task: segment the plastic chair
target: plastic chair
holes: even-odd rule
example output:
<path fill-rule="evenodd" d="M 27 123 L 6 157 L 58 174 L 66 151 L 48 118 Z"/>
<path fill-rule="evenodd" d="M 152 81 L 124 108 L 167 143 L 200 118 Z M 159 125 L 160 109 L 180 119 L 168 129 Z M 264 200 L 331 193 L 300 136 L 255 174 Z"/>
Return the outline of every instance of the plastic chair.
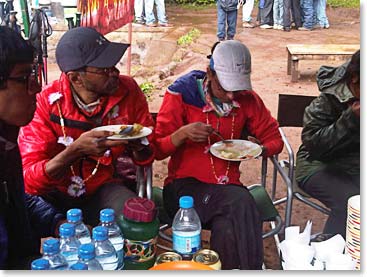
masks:
<path fill-rule="evenodd" d="M 291 220 L 293 199 L 296 199 L 323 213 L 328 215 L 330 211 L 324 207 L 316 203 L 311 200 L 312 197 L 305 192 L 299 187 L 294 174 L 296 168 L 294 151 L 285 134 L 284 127 L 303 127 L 303 117 L 305 108 L 317 97 L 312 96 L 281 94 L 280 93 L 278 103 L 278 110 L 277 119 L 279 123 L 279 128 L 288 156 L 286 160 L 278 160 L 278 155 L 271 158 L 274 165 L 272 192 L 272 198 L 274 205 L 277 205 L 286 202 L 285 219 L 285 227 L 291 226 Z M 277 174 L 280 173 L 287 186 L 287 196 L 280 199 L 275 199 L 276 186 L 277 182 Z M 285 172 L 288 176 L 288 178 L 284 178 Z"/>

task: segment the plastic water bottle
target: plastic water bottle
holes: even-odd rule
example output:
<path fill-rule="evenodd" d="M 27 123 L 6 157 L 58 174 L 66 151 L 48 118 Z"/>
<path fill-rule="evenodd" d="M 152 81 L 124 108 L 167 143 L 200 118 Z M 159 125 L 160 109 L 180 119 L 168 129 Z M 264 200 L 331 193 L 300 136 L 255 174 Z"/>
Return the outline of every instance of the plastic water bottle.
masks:
<path fill-rule="evenodd" d="M 43 254 L 42 258 L 46 259 L 49 261 L 50 265 L 50 270 L 64 270 L 68 269 L 68 264 L 65 258 L 65 257 L 60 254 L 60 244 L 59 240 L 54 238 L 46 239 L 43 243 Z"/>
<path fill-rule="evenodd" d="M 179 206 L 180 208 L 177 212 L 174 218 L 172 226 L 173 240 L 173 250 L 178 253 L 186 260 L 191 260 L 194 253 L 196 253 L 201 247 L 201 224 L 200 219 L 198 215 L 193 207 L 194 202 L 192 196 L 182 196 L 179 200 Z"/>
<path fill-rule="evenodd" d="M 95 248 L 96 258 L 100 263 L 103 268 L 103 270 L 116 270 L 118 265 L 118 257 L 114 247 L 108 238 L 108 230 L 106 227 L 102 226 L 98 226 L 94 228 L 93 227 L 92 236 L 92 243 L 94 243 Z"/>
<path fill-rule="evenodd" d="M 75 224 L 75 235 L 78 240 L 79 238 L 80 243 L 82 244 L 89 243 L 91 242 L 91 238 L 90 233 L 86 225 L 83 223 L 82 218 L 82 211 L 79 209 L 71 209 L 67 211 L 67 222 Z"/>
<path fill-rule="evenodd" d="M 80 246 L 80 242 L 75 236 L 75 225 L 71 223 L 64 223 L 59 227 L 60 241 L 60 253 L 64 256 L 68 263 L 69 267 L 76 263 L 78 260 L 78 249 Z"/>
<path fill-rule="evenodd" d="M 74 263 L 71 267 L 70 265 L 70 270 L 88 270 L 88 265 L 85 263 L 81 262 L 78 262 Z"/>
<path fill-rule="evenodd" d="M 49 270 L 50 268 L 50 264 L 48 260 L 43 258 L 40 258 L 33 261 L 32 260 L 31 266 L 31 270 Z"/>
<path fill-rule="evenodd" d="M 100 211 L 100 221 L 99 225 L 102 226 L 106 227 L 108 230 L 108 238 L 114 247 L 118 256 L 118 265 L 117 269 L 119 270 L 123 268 L 124 266 L 124 249 L 123 251 L 124 244 L 124 240 L 121 231 L 119 227 L 115 221 L 115 213 L 113 209 L 104 209 Z"/>
<path fill-rule="evenodd" d="M 96 258 L 95 249 L 94 244 L 90 243 L 86 243 L 88 244 L 82 244 L 79 248 L 78 252 L 79 262 L 84 263 L 88 266 L 88 270 L 103 270 L 102 266 Z"/>

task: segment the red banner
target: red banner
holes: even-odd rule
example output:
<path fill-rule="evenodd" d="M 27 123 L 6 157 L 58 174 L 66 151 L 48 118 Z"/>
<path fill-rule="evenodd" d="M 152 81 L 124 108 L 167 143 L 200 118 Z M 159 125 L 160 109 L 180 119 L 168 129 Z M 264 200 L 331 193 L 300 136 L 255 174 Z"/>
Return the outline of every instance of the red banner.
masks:
<path fill-rule="evenodd" d="M 126 24 L 132 22 L 134 15 L 134 0 L 78 0 L 78 9 L 81 13 L 81 26 L 93 27 L 97 30 L 104 35 L 115 30 L 120 28 Z"/>

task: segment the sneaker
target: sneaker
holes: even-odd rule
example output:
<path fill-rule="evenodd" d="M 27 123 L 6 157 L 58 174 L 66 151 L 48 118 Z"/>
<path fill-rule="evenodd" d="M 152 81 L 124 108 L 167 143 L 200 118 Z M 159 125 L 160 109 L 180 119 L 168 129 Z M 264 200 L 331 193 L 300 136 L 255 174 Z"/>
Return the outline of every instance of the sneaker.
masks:
<path fill-rule="evenodd" d="M 325 29 L 329 29 L 330 27 L 330 25 L 326 25 L 322 27 Z"/>
<path fill-rule="evenodd" d="M 291 30 L 291 28 L 289 27 L 284 27 L 283 31 L 288 32 L 292 31 Z"/>
<path fill-rule="evenodd" d="M 142 20 L 135 20 L 135 22 L 134 23 L 142 25 L 143 25 L 146 23 Z"/>
<path fill-rule="evenodd" d="M 242 23 L 242 27 L 245 28 L 253 28 L 256 26 L 250 22 L 246 21 Z"/>
<path fill-rule="evenodd" d="M 266 24 L 260 25 L 260 28 L 263 29 L 272 29 L 273 27 L 273 26 Z"/>
<path fill-rule="evenodd" d="M 157 24 L 153 22 L 151 23 L 146 23 L 146 26 L 149 27 L 157 27 Z"/>
<path fill-rule="evenodd" d="M 312 29 L 310 28 L 303 27 L 299 27 L 298 30 L 301 31 L 312 31 Z"/>
<path fill-rule="evenodd" d="M 161 27 L 173 27 L 173 24 L 168 23 L 168 22 L 164 23 L 159 23 L 158 26 Z"/>

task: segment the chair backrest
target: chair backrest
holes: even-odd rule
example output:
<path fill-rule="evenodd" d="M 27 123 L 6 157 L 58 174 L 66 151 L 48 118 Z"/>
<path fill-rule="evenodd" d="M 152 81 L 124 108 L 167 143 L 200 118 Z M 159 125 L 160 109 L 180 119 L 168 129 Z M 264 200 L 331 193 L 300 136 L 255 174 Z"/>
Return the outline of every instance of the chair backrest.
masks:
<path fill-rule="evenodd" d="M 278 105 L 278 111 L 277 118 L 280 127 L 303 127 L 303 116 L 305 108 L 317 97 L 313 96 L 297 95 L 283 94 L 279 94 Z"/>

